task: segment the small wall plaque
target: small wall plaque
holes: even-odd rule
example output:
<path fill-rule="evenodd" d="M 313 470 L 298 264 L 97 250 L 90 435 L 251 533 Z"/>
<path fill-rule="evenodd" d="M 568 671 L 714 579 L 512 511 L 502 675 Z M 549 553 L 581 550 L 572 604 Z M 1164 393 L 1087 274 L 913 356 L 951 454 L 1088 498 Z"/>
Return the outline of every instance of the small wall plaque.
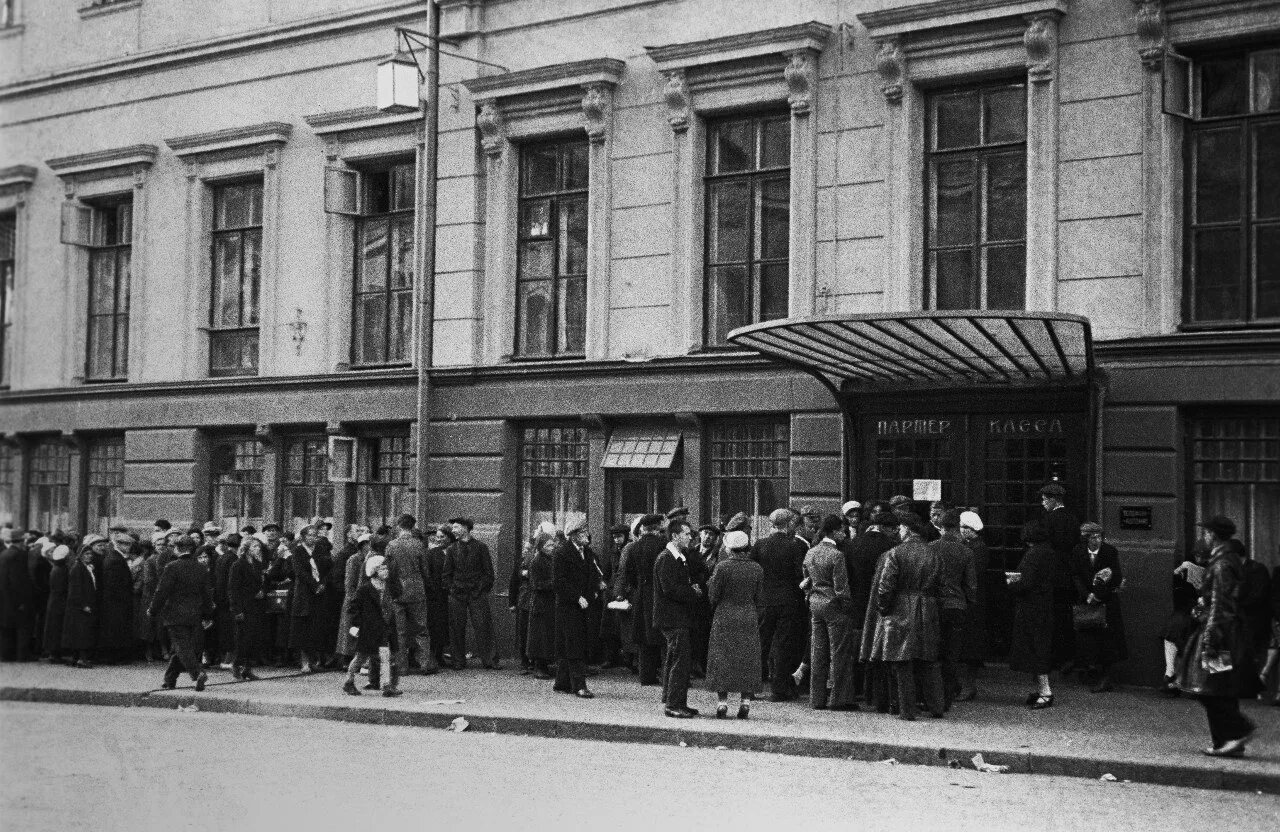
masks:
<path fill-rule="evenodd" d="M 1152 506 L 1121 506 L 1119 510 L 1120 514 L 1120 529 L 1127 531 L 1149 531 L 1153 529 Z"/>

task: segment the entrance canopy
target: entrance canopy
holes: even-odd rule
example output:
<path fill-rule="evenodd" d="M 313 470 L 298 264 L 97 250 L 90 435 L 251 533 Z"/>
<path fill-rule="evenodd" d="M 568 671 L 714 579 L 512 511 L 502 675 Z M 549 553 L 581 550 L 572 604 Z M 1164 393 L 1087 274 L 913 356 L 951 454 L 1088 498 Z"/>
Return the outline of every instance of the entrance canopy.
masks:
<path fill-rule="evenodd" d="M 851 388 L 948 389 L 970 386 L 1036 386 L 1048 383 L 1085 383 L 1092 374 L 1094 363 L 1089 320 L 1084 317 L 1056 313 L 970 310 L 960 311 L 840 315 L 769 321 L 736 329 L 728 334 L 728 342 L 755 350 L 779 362 L 800 369 L 822 380 L 835 393 Z"/>

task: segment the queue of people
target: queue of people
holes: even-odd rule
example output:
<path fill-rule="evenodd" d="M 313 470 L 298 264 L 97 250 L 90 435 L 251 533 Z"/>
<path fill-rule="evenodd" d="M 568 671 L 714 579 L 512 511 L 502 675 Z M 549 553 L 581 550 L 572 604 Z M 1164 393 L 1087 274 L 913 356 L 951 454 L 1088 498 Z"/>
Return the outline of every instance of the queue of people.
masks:
<path fill-rule="evenodd" d="M 911 499 L 844 503 L 839 515 L 781 507 L 769 514 L 770 532 L 752 541 L 746 516 L 696 526 L 682 507 L 613 527 L 599 555 L 582 518 L 561 530 L 547 523 L 523 543 L 507 586 L 522 673 L 552 682 L 553 691 L 593 699 L 587 679 L 606 667 L 628 667 L 642 686 L 659 686 L 663 714 L 680 720 L 699 716 L 688 695 L 696 681 L 716 696 L 715 715 L 746 719 L 759 696 L 778 703 L 807 695 L 811 709 L 943 718 L 955 705 L 978 697 L 974 671 L 985 655 L 989 554 L 979 513 L 934 501 L 926 519 L 911 511 Z M 465 516 L 423 530 L 406 514 L 391 528 L 353 527 L 336 550 L 330 526 L 317 520 L 289 536 L 274 524 L 228 532 L 211 523 L 179 530 L 161 519 L 146 542 L 122 528 L 81 538 L 0 528 L 0 660 L 34 658 L 90 669 L 96 662 L 167 661 L 160 687 L 173 688 L 184 672 L 201 691 L 214 667 L 251 682 L 263 664 L 346 671 L 342 691 L 397 696 L 403 675 L 466 668 L 469 626 L 473 654 L 484 668 L 500 668 L 490 606 L 495 579 L 492 555 Z M 1214 756 L 1241 756 L 1256 729 L 1238 703 L 1280 683 L 1280 578 L 1249 558 L 1228 517 L 1207 519 L 1191 556 L 1173 571 L 1174 612 L 1164 629 L 1166 695 L 1194 695 L 1206 708 Z M 1113 690 L 1112 669 L 1128 657 L 1122 608 L 1125 580 L 1119 555 L 1099 523 L 1078 523 L 1058 482 L 1041 489 L 1042 515 L 1022 527 L 1023 554 L 1003 577 L 1013 606 L 1009 667 L 1029 675 L 1028 709 L 1040 711 L 1055 705 L 1052 677 L 1076 672 L 1095 694 Z"/>

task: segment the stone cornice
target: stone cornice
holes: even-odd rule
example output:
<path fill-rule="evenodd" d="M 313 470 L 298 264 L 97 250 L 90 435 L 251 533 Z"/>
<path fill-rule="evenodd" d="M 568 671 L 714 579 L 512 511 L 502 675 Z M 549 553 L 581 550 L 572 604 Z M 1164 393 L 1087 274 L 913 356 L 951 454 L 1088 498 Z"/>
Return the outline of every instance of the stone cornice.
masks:
<path fill-rule="evenodd" d="M 78 8 L 79 16 L 84 19 L 137 9 L 142 6 L 142 0 L 118 0 L 117 2 L 99 3 L 89 3 Z"/>
<path fill-rule="evenodd" d="M 568 63 L 546 66 L 465 80 L 461 82 L 478 102 L 489 100 L 518 97 L 531 94 L 561 90 L 582 88 L 601 83 L 616 86 L 626 65 L 623 61 L 610 58 L 597 58 Z"/>
<path fill-rule="evenodd" d="M 808 51 L 821 53 L 833 31 L 831 27 L 820 22 L 812 21 L 807 23 L 692 42 L 644 47 L 660 70 L 667 71 L 723 62 Z"/>
<path fill-rule="evenodd" d="M 251 149 L 271 145 L 281 145 L 287 142 L 292 132 L 292 125 L 282 122 L 266 122 L 266 123 L 165 139 L 165 142 L 176 155 L 185 161 L 195 157 L 225 151 Z"/>
<path fill-rule="evenodd" d="M 200 41 L 184 43 L 90 64 L 63 69 L 35 77 L 30 77 L 0 86 L 0 101 L 45 93 L 63 87 L 94 83 L 208 61 L 226 58 L 239 53 L 275 48 L 285 45 L 328 38 L 354 30 L 367 29 L 425 19 L 426 5 L 419 0 L 396 0 L 370 8 L 345 11 Z"/>
<path fill-rule="evenodd" d="M 374 128 L 381 128 L 404 125 L 407 129 L 420 123 L 424 117 L 418 112 L 399 114 L 386 114 L 371 106 L 346 110 L 321 113 L 305 116 L 304 120 L 314 133 L 319 136 L 333 135 Z"/>
<path fill-rule="evenodd" d="M 27 188 L 34 182 L 38 172 L 36 167 L 25 165 L 14 165 L 0 168 L 0 189 Z"/>
<path fill-rule="evenodd" d="M 124 147 L 50 159 L 45 162 L 58 176 L 64 179 L 89 174 L 96 174 L 114 170 L 150 168 L 159 152 L 157 146 L 150 144 L 138 144 Z"/>
<path fill-rule="evenodd" d="M 1270 11 L 1274 14 L 1280 13 L 1280 0 L 1161 0 L 1160 4 L 1170 21 L 1179 23 L 1202 18 Z M 1272 17 L 1273 23 L 1280 18 Z"/>
<path fill-rule="evenodd" d="M 1002 18 L 1030 16 L 1047 13 L 1066 14 L 1070 0 L 935 0 L 935 1 L 860 13 L 855 16 L 875 40 L 925 30 L 988 21 Z"/>

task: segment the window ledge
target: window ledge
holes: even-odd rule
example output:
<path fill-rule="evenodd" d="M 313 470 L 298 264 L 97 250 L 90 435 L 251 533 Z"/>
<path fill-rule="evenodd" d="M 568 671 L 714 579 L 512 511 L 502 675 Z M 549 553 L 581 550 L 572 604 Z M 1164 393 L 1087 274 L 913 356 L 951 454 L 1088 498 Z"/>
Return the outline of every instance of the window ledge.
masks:
<path fill-rule="evenodd" d="M 80 7 L 78 13 L 81 19 L 88 19 L 140 8 L 144 0 L 124 0 L 120 2 L 101 4 L 91 4 Z"/>
<path fill-rule="evenodd" d="M 423 121 L 423 115 L 418 112 L 402 114 L 385 114 L 373 107 L 362 107 L 347 110 L 327 112 L 305 116 L 304 120 L 316 136 L 325 136 L 363 130 L 396 126 L 404 126 L 406 129 L 417 125 Z"/>
<path fill-rule="evenodd" d="M 465 80 L 461 82 L 479 103 L 486 100 L 518 97 L 602 83 L 617 86 L 626 64 L 622 61 L 610 58 L 597 58 L 568 63 L 546 66 Z"/>
<path fill-rule="evenodd" d="M 0 40 L 10 38 L 22 36 L 25 32 L 25 24 L 19 23 L 3 27 L 0 27 Z"/>

